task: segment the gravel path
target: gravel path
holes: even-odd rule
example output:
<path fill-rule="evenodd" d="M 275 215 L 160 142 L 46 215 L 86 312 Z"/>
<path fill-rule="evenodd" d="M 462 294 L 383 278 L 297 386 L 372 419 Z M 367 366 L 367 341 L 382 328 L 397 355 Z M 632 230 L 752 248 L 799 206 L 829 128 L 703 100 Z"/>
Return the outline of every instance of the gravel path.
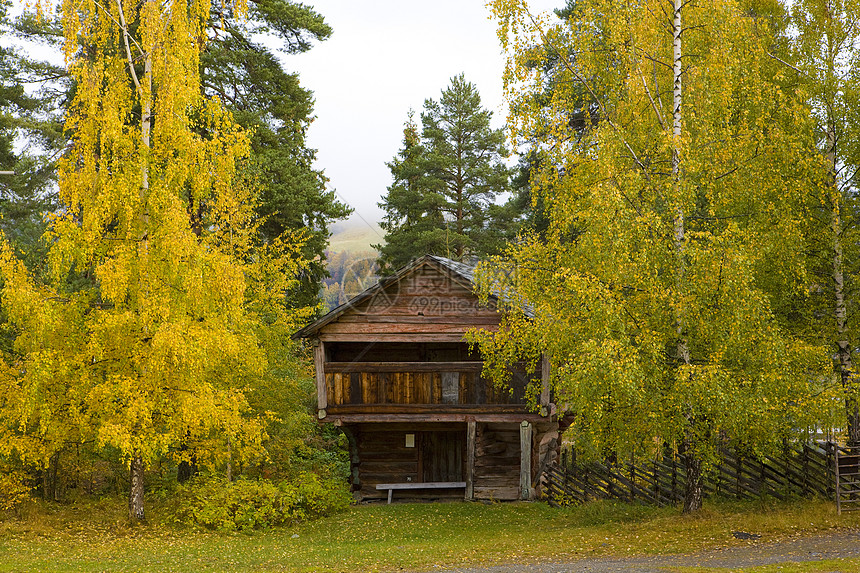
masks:
<path fill-rule="evenodd" d="M 860 531 L 843 532 L 791 538 L 773 543 L 764 543 L 752 541 L 746 546 L 713 550 L 691 554 L 660 556 L 643 556 L 624 558 L 593 558 L 564 563 L 523 564 L 495 566 L 480 568 L 461 568 L 449 569 L 435 568 L 430 571 L 442 573 L 617 573 L 666 573 L 665 567 L 696 566 L 730 568 L 749 567 L 772 564 L 855 557 L 860 557 Z M 853 570 L 837 570 L 838 573 L 858 573 Z"/>

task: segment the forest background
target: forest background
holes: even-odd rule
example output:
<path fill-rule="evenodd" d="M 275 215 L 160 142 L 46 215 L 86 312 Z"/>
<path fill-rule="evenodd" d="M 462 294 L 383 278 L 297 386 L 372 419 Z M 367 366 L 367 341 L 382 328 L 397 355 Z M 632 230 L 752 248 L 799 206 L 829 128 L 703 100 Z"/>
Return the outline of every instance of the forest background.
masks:
<path fill-rule="evenodd" d="M 821 424 L 844 428 L 847 441 L 860 442 L 855 358 L 856 196 L 859 14 L 852 1 L 644 2 L 622 7 L 598 0 L 571 1 L 553 17 L 532 14 L 522 2 L 497 0 L 491 4 L 510 63 L 503 78 L 511 104 L 507 142 L 517 147 L 521 164 L 511 169 L 504 134 L 491 128 L 476 88 L 460 75 L 405 122 L 401 149 L 388 165 L 394 180 L 379 204 L 386 212 L 379 273 L 402 265 L 405 245 L 463 260 L 480 259 L 481 296 L 499 296 L 509 309 L 499 333 L 473 335 L 487 358 L 487 374 L 505 384 L 505 363 L 549 356 L 557 400 L 578 414 L 570 436 L 591 456 L 615 455 L 633 447 L 677 450 L 693 477 L 707 471 L 717 445 L 729 440 L 761 453 Z M 35 490 L 48 499 L 125 490 L 131 519 L 142 519 L 145 480 L 187 500 L 178 513 L 206 525 L 244 527 L 300 520 L 347 504 L 343 447 L 337 434 L 313 424 L 308 355 L 288 335 L 341 297 L 350 272 L 361 289 L 372 272 L 373 257 L 328 256 L 340 292 L 324 284 L 329 225 L 350 212 L 328 188 L 305 141 L 313 98 L 255 36 L 274 35 L 287 52 L 301 52 L 331 33 L 323 18 L 307 7 L 282 0 L 231 4 L 64 4 L 57 20 L 38 12 L 10 20 L 3 5 L 4 30 L 64 47 L 65 69 L 3 49 L 0 155 L 15 174 L 2 181 L 3 372 L 0 376 L 1 455 L 3 504 L 11 508 Z M 268 517 L 248 516 L 230 499 L 263 498 L 280 509 Z M 685 510 L 701 507 L 701 491 L 693 478 Z M 212 472 L 180 486 L 203 467 Z M 25 91 L 23 85 L 41 82 L 45 90 Z"/>

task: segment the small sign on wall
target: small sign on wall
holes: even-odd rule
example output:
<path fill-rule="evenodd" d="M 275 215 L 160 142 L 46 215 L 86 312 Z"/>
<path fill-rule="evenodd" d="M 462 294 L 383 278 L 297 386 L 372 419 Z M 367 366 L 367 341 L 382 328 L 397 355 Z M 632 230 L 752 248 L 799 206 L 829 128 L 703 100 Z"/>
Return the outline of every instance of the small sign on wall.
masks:
<path fill-rule="evenodd" d="M 410 433 L 406 433 L 408 434 L 405 434 L 405 447 L 408 448 L 414 448 L 415 446 L 415 434 Z"/>

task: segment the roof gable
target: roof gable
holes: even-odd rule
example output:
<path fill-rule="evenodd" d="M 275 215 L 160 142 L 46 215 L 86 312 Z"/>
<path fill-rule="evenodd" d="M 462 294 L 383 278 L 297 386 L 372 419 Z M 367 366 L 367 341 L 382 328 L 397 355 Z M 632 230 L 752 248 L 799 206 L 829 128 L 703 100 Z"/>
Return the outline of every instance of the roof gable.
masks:
<path fill-rule="evenodd" d="M 474 267 L 445 258 L 432 255 L 425 255 L 399 270 L 392 276 L 382 278 L 374 285 L 293 334 L 293 338 L 307 338 L 317 335 L 319 331 L 348 313 L 378 317 L 385 315 L 396 317 L 416 316 L 427 317 L 450 315 L 488 314 L 496 311 L 496 301 L 492 298 L 487 305 L 480 304 L 477 296 L 473 293 Z"/>

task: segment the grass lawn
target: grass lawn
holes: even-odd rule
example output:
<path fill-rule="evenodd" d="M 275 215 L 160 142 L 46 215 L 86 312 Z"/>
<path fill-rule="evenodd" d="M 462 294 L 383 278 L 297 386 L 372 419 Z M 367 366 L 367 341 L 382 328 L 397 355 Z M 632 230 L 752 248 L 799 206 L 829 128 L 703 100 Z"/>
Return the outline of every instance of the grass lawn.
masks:
<path fill-rule="evenodd" d="M 730 533 L 739 530 L 761 534 L 761 541 L 775 541 L 794 534 L 860 527 L 860 514 L 837 516 L 833 502 L 805 501 L 783 504 L 774 502 L 710 503 L 696 516 L 683 516 L 674 508 L 654 508 L 618 503 L 598 503 L 556 510 L 541 503 L 508 503 L 487 505 L 480 503 L 366 505 L 354 507 L 341 514 L 299 526 L 248 533 L 222 533 L 197 530 L 158 520 L 159 507 L 150 507 L 151 522 L 131 528 L 123 518 L 124 499 L 110 498 L 64 505 L 34 503 L 25 507 L 19 517 L 5 516 L 0 521 L 0 571 L 291 571 L 352 572 L 431 568 L 435 565 L 484 565 L 545 560 L 566 561 L 595 556 L 677 553 L 747 544 Z M 757 568 L 750 571 L 860 571 L 860 560 L 801 565 L 799 569 Z M 683 568 L 685 572 L 716 570 Z"/>

